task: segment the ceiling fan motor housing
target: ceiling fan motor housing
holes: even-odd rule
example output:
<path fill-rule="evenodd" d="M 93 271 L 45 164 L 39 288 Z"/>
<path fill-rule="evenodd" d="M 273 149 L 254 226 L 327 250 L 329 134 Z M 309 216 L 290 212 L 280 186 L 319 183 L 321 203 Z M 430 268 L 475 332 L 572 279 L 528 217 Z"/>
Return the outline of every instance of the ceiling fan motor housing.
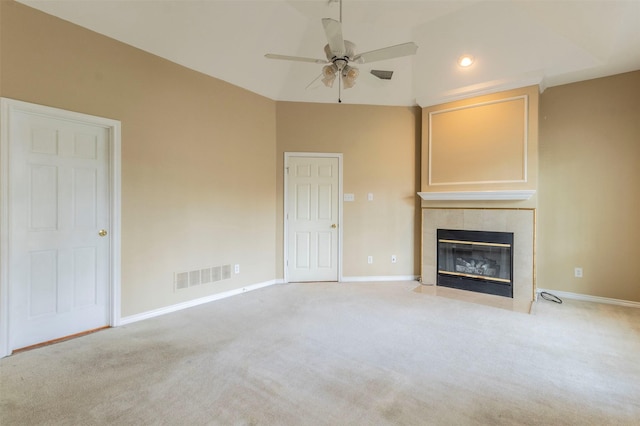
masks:
<path fill-rule="evenodd" d="M 354 43 L 344 39 L 345 52 L 332 52 L 329 44 L 325 45 L 324 49 L 327 60 L 331 62 L 336 63 L 341 70 L 348 62 L 352 61 L 355 55 L 355 49 L 356 47 Z M 342 67 L 337 62 L 342 62 Z"/>

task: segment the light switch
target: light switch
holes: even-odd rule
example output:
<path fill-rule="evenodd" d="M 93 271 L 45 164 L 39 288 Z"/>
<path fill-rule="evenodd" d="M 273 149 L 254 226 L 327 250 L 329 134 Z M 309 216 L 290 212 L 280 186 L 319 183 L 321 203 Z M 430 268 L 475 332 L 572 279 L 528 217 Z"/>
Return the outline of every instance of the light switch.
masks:
<path fill-rule="evenodd" d="M 350 202 L 355 201 L 355 195 L 352 193 L 345 193 L 344 196 L 344 201 Z"/>
<path fill-rule="evenodd" d="M 374 198 L 373 193 L 368 193 L 367 196 L 368 201 L 373 201 Z"/>

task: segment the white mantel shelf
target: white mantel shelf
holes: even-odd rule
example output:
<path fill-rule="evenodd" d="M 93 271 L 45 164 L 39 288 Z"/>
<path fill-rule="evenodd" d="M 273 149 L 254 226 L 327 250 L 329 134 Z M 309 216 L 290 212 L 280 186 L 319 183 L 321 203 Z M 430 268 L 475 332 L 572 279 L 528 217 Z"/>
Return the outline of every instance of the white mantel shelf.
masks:
<path fill-rule="evenodd" d="M 500 190 L 498 191 L 462 191 L 440 192 L 418 192 L 418 195 L 425 201 L 467 201 L 471 200 L 482 201 L 505 200 L 528 200 L 535 194 L 536 190 Z"/>

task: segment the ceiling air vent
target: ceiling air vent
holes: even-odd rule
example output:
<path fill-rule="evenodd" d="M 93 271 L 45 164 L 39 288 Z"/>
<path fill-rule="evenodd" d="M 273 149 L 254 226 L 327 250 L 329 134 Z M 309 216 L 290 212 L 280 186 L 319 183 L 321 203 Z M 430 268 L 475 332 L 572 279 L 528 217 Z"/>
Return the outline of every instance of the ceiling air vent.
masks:
<path fill-rule="evenodd" d="M 378 70 L 370 70 L 371 74 L 372 74 L 380 79 L 386 80 L 390 80 L 392 78 L 393 72 L 394 71 Z"/>

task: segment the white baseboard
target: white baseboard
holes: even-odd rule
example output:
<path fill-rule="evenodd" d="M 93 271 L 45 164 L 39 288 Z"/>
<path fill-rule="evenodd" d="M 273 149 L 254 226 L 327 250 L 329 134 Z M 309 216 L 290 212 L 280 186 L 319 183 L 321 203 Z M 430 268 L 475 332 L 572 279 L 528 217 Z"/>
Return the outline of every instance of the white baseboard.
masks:
<path fill-rule="evenodd" d="M 283 280 L 272 280 L 264 282 L 250 285 L 239 288 L 184 302 L 125 317 L 121 318 L 118 324 L 119 326 L 129 324 L 185 309 L 214 301 L 244 293 L 248 291 L 256 290 L 262 288 L 276 284 L 281 284 Z"/>
<path fill-rule="evenodd" d="M 343 276 L 340 282 L 370 282 L 393 281 L 415 281 L 418 277 L 414 275 L 400 275 L 396 276 Z"/>
<path fill-rule="evenodd" d="M 609 304 L 628 307 L 640 308 L 640 302 L 629 301 L 617 299 L 602 297 L 587 295 L 576 293 L 553 290 L 549 290 L 545 289 L 537 288 L 536 293 L 536 301 L 540 292 L 547 292 L 561 298 L 600 303 Z"/>

